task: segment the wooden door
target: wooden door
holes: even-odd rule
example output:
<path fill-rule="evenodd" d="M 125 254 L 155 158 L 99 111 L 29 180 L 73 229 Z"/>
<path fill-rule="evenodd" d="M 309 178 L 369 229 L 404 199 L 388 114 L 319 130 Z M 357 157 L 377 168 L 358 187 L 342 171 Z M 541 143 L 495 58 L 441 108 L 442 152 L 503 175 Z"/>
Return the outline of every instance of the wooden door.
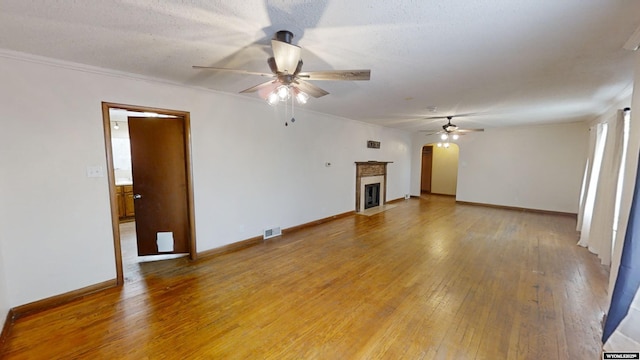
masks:
<path fill-rule="evenodd" d="M 151 118 L 129 117 L 128 123 L 130 136 L 136 230 L 138 256 L 189 252 L 189 220 L 187 186 L 184 118 Z M 172 238 L 172 250 L 167 247 L 167 240 Z"/>
<path fill-rule="evenodd" d="M 426 192 L 431 193 L 432 171 L 432 166 L 433 146 L 424 146 L 422 150 L 422 155 L 421 178 L 421 192 Z"/>

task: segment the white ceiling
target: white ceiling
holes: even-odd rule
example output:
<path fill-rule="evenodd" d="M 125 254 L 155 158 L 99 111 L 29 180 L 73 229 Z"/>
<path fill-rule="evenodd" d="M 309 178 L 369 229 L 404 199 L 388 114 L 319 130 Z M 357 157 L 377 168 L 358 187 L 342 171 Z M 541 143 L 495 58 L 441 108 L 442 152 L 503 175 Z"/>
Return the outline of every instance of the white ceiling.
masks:
<path fill-rule="evenodd" d="M 631 89 L 634 52 L 623 49 L 623 45 L 640 24 L 640 1 L 634 0 L 404 0 L 400 1 L 378 0 L 258 0 L 228 1 L 69 0 L 49 1 L 0 0 L 0 48 L 122 71 L 225 92 L 234 93 L 264 81 L 262 77 L 193 70 L 192 65 L 214 66 L 268 72 L 269 41 L 275 31 L 285 29 L 294 32 L 294 43 L 302 47 L 303 71 L 342 69 L 371 69 L 371 81 L 343 82 L 325 81 L 314 83 L 331 93 L 327 96 L 311 100 L 304 106 L 315 111 L 406 130 L 438 129 L 444 121 L 421 119 L 425 117 L 455 114 L 478 113 L 454 121 L 464 127 L 494 127 L 512 125 L 590 120 L 605 110 L 617 96 Z M 237 95 L 257 98 L 256 94 Z"/>

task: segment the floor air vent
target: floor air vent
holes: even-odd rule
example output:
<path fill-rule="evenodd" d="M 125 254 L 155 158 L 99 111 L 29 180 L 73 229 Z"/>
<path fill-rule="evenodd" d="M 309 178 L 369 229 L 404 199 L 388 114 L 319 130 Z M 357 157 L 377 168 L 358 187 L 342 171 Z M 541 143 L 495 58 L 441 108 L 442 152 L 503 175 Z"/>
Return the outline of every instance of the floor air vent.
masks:
<path fill-rule="evenodd" d="M 263 240 L 264 239 L 268 239 L 273 237 L 280 236 L 282 233 L 280 227 L 276 227 L 272 228 L 264 230 Z"/>

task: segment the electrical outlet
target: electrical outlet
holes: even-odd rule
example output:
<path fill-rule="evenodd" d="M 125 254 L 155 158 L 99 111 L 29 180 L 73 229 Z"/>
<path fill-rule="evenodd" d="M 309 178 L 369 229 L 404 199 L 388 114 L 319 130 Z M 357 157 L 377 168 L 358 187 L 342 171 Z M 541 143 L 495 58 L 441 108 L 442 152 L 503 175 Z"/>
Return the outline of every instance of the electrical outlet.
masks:
<path fill-rule="evenodd" d="M 103 166 L 88 166 L 87 169 L 87 177 L 104 177 L 104 171 L 102 167 Z"/>

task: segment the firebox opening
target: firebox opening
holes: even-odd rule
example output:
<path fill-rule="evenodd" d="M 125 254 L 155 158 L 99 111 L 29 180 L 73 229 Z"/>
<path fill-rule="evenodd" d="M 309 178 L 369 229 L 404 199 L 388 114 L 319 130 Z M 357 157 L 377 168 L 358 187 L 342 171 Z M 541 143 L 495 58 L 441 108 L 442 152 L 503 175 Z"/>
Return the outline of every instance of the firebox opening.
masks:
<path fill-rule="evenodd" d="M 380 183 L 369 184 L 365 185 L 365 199 L 364 209 L 369 209 L 367 208 L 375 207 L 380 205 Z"/>

